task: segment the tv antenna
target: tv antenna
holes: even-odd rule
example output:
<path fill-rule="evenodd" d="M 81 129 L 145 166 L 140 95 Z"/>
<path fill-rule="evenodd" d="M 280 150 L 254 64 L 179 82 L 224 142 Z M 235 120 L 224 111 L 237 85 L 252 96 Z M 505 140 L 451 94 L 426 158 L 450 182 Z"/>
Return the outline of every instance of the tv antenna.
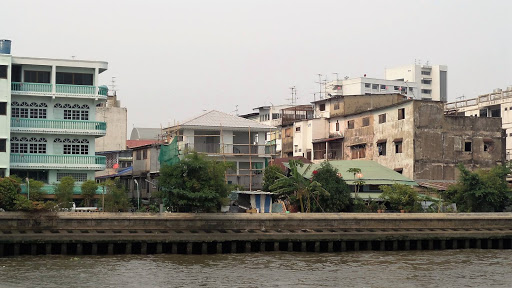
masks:
<path fill-rule="evenodd" d="M 297 90 L 295 86 L 293 86 L 289 88 L 291 91 L 291 98 L 286 99 L 289 100 L 291 100 L 291 104 L 294 105 L 296 104 L 298 98 L 297 97 Z"/>

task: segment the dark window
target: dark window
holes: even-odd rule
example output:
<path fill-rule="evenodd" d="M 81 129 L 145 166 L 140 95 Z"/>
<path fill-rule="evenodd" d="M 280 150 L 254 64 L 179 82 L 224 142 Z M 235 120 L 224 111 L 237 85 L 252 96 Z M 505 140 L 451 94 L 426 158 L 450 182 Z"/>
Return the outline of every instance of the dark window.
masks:
<path fill-rule="evenodd" d="M 0 139 L 0 152 L 6 152 L 6 139 Z"/>
<path fill-rule="evenodd" d="M 78 144 L 64 144 L 63 147 L 63 154 L 83 155 L 88 155 L 88 145 Z"/>
<path fill-rule="evenodd" d="M 395 141 L 395 153 L 402 153 L 402 141 Z"/>
<path fill-rule="evenodd" d="M 5 102 L 0 102 L 0 115 L 7 115 L 7 103 Z"/>
<path fill-rule="evenodd" d="M 400 87 L 398 86 L 394 86 L 394 91 L 399 91 L 400 89 Z"/>
<path fill-rule="evenodd" d="M 402 109 L 398 109 L 398 120 L 406 119 L 405 118 L 405 108 L 400 108 Z"/>
<path fill-rule="evenodd" d="M 396 168 L 393 170 L 400 174 L 403 174 L 403 168 Z"/>
<path fill-rule="evenodd" d="M 379 86 L 378 84 L 372 84 L 372 89 L 376 90 L 380 87 Z"/>
<path fill-rule="evenodd" d="M 465 152 L 471 152 L 472 150 L 472 142 L 465 142 L 464 149 Z"/>
<path fill-rule="evenodd" d="M 56 75 L 56 84 L 62 84 L 81 85 L 93 85 L 93 74 L 75 73 L 71 73 L 57 72 Z"/>
<path fill-rule="evenodd" d="M 431 72 L 429 71 L 421 71 L 421 75 L 431 75 Z"/>
<path fill-rule="evenodd" d="M 382 143 L 377 143 L 378 153 L 379 156 L 385 156 L 386 154 L 386 142 L 380 142 Z"/>
<path fill-rule="evenodd" d="M 352 159 L 356 159 L 365 158 L 365 154 L 366 150 L 365 144 L 359 144 L 361 145 L 357 145 L 351 146 L 351 149 Z"/>
<path fill-rule="evenodd" d="M 141 155 L 142 157 L 141 153 L 141 150 L 137 150 L 136 153 L 136 160 L 141 160 L 142 159 Z"/>
<path fill-rule="evenodd" d="M 421 89 L 421 93 L 426 94 L 431 94 L 431 91 L 433 90 L 427 89 Z"/>
<path fill-rule="evenodd" d="M 488 117 L 488 113 L 487 108 L 483 108 L 482 110 L 481 108 L 479 112 L 480 116 L 481 117 Z"/>
<path fill-rule="evenodd" d="M 380 85 L 380 89 L 382 90 L 386 90 L 386 85 Z"/>
<path fill-rule="evenodd" d="M 421 82 L 423 84 L 431 84 L 432 82 L 432 80 L 430 79 L 422 79 Z"/>
<path fill-rule="evenodd" d="M 387 122 L 386 121 L 386 114 L 380 114 L 379 117 L 379 124 Z"/>
<path fill-rule="evenodd" d="M 88 119 L 89 114 L 87 110 L 79 110 L 65 109 L 64 112 L 64 119 L 67 120 L 89 120 L 89 117 Z"/>
<path fill-rule="evenodd" d="M 321 111 L 325 111 L 325 104 L 320 104 L 319 110 Z"/>
<path fill-rule="evenodd" d="M 348 130 L 349 129 L 354 129 L 354 120 L 351 120 L 347 121 Z"/>
<path fill-rule="evenodd" d="M 366 117 L 362 119 L 362 126 L 364 127 L 369 126 L 369 117 Z"/>
<path fill-rule="evenodd" d="M 143 159 L 147 159 L 147 151 L 148 153 L 147 149 L 144 149 L 143 152 Z"/>
<path fill-rule="evenodd" d="M 484 144 L 484 151 L 487 152 L 492 152 L 494 149 L 494 143 L 491 141 L 485 141 Z"/>
<path fill-rule="evenodd" d="M 371 84 L 369 83 L 365 83 L 364 86 L 365 84 L 365 88 L 371 88 Z"/>
<path fill-rule="evenodd" d="M 339 102 L 335 102 L 337 103 L 334 103 L 334 110 L 338 110 L 340 107 Z"/>
<path fill-rule="evenodd" d="M 339 131 L 339 122 L 337 121 L 335 125 L 335 131 Z"/>
<path fill-rule="evenodd" d="M 5 79 L 7 79 L 8 71 L 8 66 L 6 65 L 0 65 L 0 78 Z"/>
<path fill-rule="evenodd" d="M 296 127 L 295 131 L 298 132 L 302 131 L 301 130 L 301 127 Z"/>
<path fill-rule="evenodd" d="M 24 73 L 24 82 L 37 83 L 50 83 L 50 72 L 40 71 L 33 71 L 25 70 Z"/>

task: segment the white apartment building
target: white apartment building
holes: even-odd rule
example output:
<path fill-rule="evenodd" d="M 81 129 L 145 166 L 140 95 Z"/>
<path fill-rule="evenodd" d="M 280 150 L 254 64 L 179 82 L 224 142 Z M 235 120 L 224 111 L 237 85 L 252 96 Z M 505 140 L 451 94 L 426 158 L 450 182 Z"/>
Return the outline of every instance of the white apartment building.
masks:
<path fill-rule="evenodd" d="M 501 89 L 494 89 L 492 93 L 481 95 L 475 98 L 467 99 L 454 102 L 446 103 L 445 108 L 446 113 L 450 113 L 468 116 L 481 117 L 502 117 L 502 128 L 506 133 L 506 160 L 512 160 L 512 86 L 508 86 L 505 90 Z"/>
<path fill-rule="evenodd" d="M 415 99 L 429 100 L 447 102 L 447 71 L 448 69 L 446 65 L 407 65 L 399 67 L 385 69 L 385 79 L 389 80 L 402 81 L 409 83 L 416 83 L 419 90 L 414 96 Z"/>
<path fill-rule="evenodd" d="M 416 98 L 416 95 L 419 95 L 419 86 L 414 82 L 406 82 L 402 80 L 392 80 L 372 78 L 362 77 L 357 78 L 352 78 L 341 80 L 333 81 L 327 84 L 327 98 L 335 96 L 352 95 L 388 94 L 397 93 Z"/>

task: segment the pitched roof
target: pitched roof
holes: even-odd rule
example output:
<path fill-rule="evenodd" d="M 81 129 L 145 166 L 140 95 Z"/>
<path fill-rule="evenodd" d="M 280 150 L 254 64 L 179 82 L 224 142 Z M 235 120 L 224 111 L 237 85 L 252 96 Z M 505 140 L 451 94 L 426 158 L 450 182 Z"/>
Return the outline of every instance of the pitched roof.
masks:
<path fill-rule="evenodd" d="M 241 129 L 246 129 L 250 128 L 256 130 L 262 130 L 267 131 L 275 127 L 267 125 L 251 120 L 221 112 L 215 110 L 211 110 L 193 118 L 183 122 L 179 124 L 179 127 L 204 127 L 213 127 L 217 128 L 219 127 Z M 178 125 L 174 125 L 176 126 L 171 127 L 178 127 Z"/>
<path fill-rule="evenodd" d="M 142 128 L 134 127 L 131 133 L 130 140 L 157 140 L 162 133 L 160 128 Z"/>
<path fill-rule="evenodd" d="M 348 185 L 353 185 L 354 181 L 354 177 L 353 173 L 347 172 L 348 169 L 353 168 L 357 168 L 361 169 L 361 173 L 363 176 L 360 180 L 364 181 L 366 185 L 381 185 L 404 184 L 414 186 L 419 186 L 416 182 L 391 169 L 381 165 L 375 161 L 367 160 L 334 160 L 336 161 L 328 161 L 342 176 Z M 320 168 L 321 163 L 315 164 L 305 165 L 302 167 L 298 167 L 298 171 L 307 178 L 312 178 L 313 174 L 313 171 Z"/>
<path fill-rule="evenodd" d="M 130 149 L 138 147 L 161 142 L 162 141 L 154 140 L 127 140 L 126 143 L 127 148 Z"/>

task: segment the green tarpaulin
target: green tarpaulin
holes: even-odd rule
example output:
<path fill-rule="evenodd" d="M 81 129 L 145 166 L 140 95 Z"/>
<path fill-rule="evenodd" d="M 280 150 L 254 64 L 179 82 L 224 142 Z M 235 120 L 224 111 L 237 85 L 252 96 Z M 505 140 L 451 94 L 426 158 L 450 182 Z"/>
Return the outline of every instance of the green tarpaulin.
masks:
<path fill-rule="evenodd" d="M 165 145 L 161 145 L 160 148 L 159 159 L 160 165 L 173 165 L 179 162 L 181 160 L 179 159 L 178 138 L 174 137 L 170 144 Z"/>

